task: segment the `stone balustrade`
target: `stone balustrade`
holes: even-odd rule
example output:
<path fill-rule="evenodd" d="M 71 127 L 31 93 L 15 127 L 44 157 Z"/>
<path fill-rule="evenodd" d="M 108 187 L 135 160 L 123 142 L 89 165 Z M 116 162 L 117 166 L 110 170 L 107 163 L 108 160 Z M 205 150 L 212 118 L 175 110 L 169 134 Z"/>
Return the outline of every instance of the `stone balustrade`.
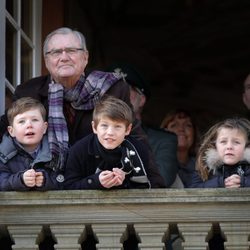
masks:
<path fill-rule="evenodd" d="M 91 233 L 96 242 L 96 249 L 104 250 L 109 249 L 115 250 L 124 249 L 124 244 L 130 237 L 132 231 L 138 242 L 138 248 L 142 250 L 150 250 L 165 249 L 166 243 L 172 234 L 178 233 L 182 240 L 182 249 L 187 250 L 204 250 L 209 249 L 209 241 L 215 233 L 219 233 L 224 239 L 224 249 L 229 250 L 250 250 L 250 188 L 243 189 L 158 189 L 146 190 L 111 190 L 107 191 L 93 190 L 36 192 L 0 192 L 0 237 L 9 236 L 13 242 L 12 249 L 32 250 L 39 249 L 39 244 L 49 235 L 55 240 L 54 249 L 59 250 L 75 250 L 84 249 L 83 243 Z"/>

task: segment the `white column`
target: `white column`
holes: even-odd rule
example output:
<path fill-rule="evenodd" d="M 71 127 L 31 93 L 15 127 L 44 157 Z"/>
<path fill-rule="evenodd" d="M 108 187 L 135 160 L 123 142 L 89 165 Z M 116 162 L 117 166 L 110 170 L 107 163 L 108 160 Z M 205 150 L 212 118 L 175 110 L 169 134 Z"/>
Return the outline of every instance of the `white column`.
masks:
<path fill-rule="evenodd" d="M 169 228 L 169 225 L 164 223 L 149 223 L 145 224 L 141 223 L 142 224 L 134 224 L 134 228 L 140 239 L 141 243 L 138 244 L 140 250 L 145 249 L 151 250 L 154 249 L 154 250 L 161 249 L 161 250 L 165 248 L 165 243 L 167 236 Z"/>
<path fill-rule="evenodd" d="M 179 231 L 182 236 L 184 240 L 184 242 L 182 242 L 183 249 L 186 250 L 204 250 L 208 249 L 208 242 L 206 242 L 207 238 L 210 233 L 212 228 L 212 224 L 210 223 L 179 223 L 178 225 Z"/>
<path fill-rule="evenodd" d="M 14 241 L 15 244 L 12 247 L 12 249 L 19 250 L 39 250 L 39 248 L 38 244 L 40 243 L 38 239 L 39 239 L 39 236 L 42 230 L 42 226 L 38 225 L 39 226 L 23 225 L 19 225 L 17 226 L 8 226 L 7 228 L 11 237 Z"/>
<path fill-rule="evenodd" d="M 86 232 L 85 227 L 84 225 L 74 224 L 69 224 L 71 225 L 65 224 L 61 224 L 59 225 L 50 225 L 51 232 L 56 240 L 57 244 L 54 245 L 55 250 L 80 250 L 81 248 L 81 243 L 80 241 L 86 237 Z"/>
<path fill-rule="evenodd" d="M 98 250 L 108 250 L 106 249 L 113 250 L 119 250 L 123 248 L 123 242 L 127 235 L 127 226 L 128 225 L 120 223 L 122 224 L 93 224 L 92 227 L 94 233 L 97 237 L 99 243 L 95 245 Z"/>
<path fill-rule="evenodd" d="M 244 222 L 240 221 L 242 222 L 226 222 L 220 223 L 221 230 L 225 236 L 226 240 L 224 243 L 225 250 L 249 250 L 250 243 L 248 240 L 250 233 L 250 223 L 248 222 Z"/>

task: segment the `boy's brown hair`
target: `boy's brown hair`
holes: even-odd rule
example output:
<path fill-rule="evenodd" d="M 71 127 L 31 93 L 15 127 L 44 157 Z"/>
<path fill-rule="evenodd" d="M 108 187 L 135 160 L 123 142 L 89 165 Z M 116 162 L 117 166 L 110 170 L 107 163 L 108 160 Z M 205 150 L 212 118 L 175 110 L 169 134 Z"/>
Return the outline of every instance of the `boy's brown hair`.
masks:
<path fill-rule="evenodd" d="M 29 97 L 23 97 L 19 99 L 12 103 L 12 106 L 8 109 L 7 114 L 9 125 L 13 125 L 14 118 L 19 114 L 21 114 L 27 111 L 34 109 L 39 109 L 40 112 L 44 121 L 46 120 L 46 110 L 42 103 L 39 101 L 33 98 Z"/>
<path fill-rule="evenodd" d="M 123 122 L 125 123 L 127 128 L 133 121 L 133 113 L 131 108 L 123 101 L 122 100 L 112 96 L 107 96 L 106 94 L 96 105 L 93 114 L 93 120 L 96 126 L 99 122 L 102 117 L 105 116 L 111 119 L 111 120 Z"/>

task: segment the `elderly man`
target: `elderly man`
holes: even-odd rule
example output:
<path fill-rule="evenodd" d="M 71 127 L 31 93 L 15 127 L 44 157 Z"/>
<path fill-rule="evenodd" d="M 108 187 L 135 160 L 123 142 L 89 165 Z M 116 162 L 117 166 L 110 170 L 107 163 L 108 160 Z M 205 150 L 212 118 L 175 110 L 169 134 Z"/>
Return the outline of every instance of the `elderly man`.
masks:
<path fill-rule="evenodd" d="M 48 138 L 54 161 L 54 166 L 62 170 L 63 168 L 68 148 L 78 140 L 92 132 L 91 123 L 93 110 L 97 101 L 105 94 L 112 95 L 126 102 L 131 106 L 129 94 L 129 86 L 122 79 L 122 75 L 108 72 L 93 71 L 87 75 L 85 69 L 88 63 L 89 55 L 86 45 L 85 38 L 82 33 L 63 27 L 54 31 L 47 36 L 44 43 L 43 52 L 46 67 L 49 71 L 49 75 L 34 78 L 18 86 L 14 94 L 14 100 L 18 99 L 25 96 L 29 96 L 39 100 L 43 103 L 48 112 Z M 152 160 L 151 165 L 152 187 L 164 187 L 164 182 Z M 133 132 L 131 132 L 139 138 L 144 138 L 143 132 L 139 125 L 135 123 Z M 5 131 L 8 124 L 6 117 L 1 117 L 0 130 L 1 136 Z"/>

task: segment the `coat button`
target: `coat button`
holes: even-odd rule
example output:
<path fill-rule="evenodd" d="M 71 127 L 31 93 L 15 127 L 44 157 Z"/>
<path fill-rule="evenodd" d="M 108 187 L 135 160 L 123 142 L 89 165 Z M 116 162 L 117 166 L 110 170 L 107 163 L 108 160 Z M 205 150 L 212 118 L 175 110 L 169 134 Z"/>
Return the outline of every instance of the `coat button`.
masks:
<path fill-rule="evenodd" d="M 92 184 L 93 180 L 92 182 L 92 179 L 89 179 L 87 180 L 88 184 Z"/>

